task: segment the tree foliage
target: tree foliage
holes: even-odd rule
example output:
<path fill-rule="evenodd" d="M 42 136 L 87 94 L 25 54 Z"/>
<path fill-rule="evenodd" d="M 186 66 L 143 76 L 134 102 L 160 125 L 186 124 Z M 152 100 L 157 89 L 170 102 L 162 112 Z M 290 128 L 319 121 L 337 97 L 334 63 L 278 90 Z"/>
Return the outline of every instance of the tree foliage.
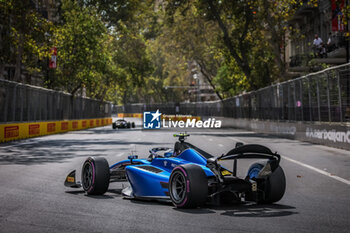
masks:
<path fill-rule="evenodd" d="M 286 32 L 296 36 L 294 29 L 288 26 L 288 22 L 304 1 L 288 0 L 273 1 L 265 0 L 248 0 L 244 1 L 220 0 L 166 0 L 162 1 L 146 0 L 61 0 L 57 15 L 58 21 L 50 22 L 41 16 L 29 0 L 0 0 L 0 16 L 3 23 L 1 28 L 0 63 L 1 72 L 5 63 L 16 64 L 17 77 L 23 64 L 30 73 L 41 73 L 46 87 L 67 91 L 74 95 L 85 94 L 89 97 L 112 101 L 116 103 L 185 101 L 189 99 L 188 88 L 167 88 L 171 86 L 189 86 L 193 79 L 192 63 L 197 64 L 198 72 L 202 73 L 206 80 L 215 90 L 219 98 L 226 98 L 242 92 L 260 88 L 278 80 L 284 76 L 285 68 L 283 56 L 284 47 L 287 41 Z M 52 46 L 57 47 L 57 70 L 48 70 L 49 51 Z M 307 1 L 313 7 L 317 6 L 317 0 Z"/>
<path fill-rule="evenodd" d="M 20 82 L 21 69 L 22 65 L 26 65 L 28 73 L 36 73 L 40 71 L 45 64 L 49 49 L 49 40 L 48 36 L 52 31 L 53 24 L 44 19 L 36 10 L 31 1 L 27 0 L 0 0 L 0 17 L 1 21 L 0 34 L 0 75 L 3 75 L 4 64 L 15 64 L 15 80 Z"/>
<path fill-rule="evenodd" d="M 213 22 L 216 26 L 214 33 L 218 35 L 211 43 L 219 53 L 223 55 L 223 59 L 217 69 L 212 69 L 216 75 L 213 81 L 216 85 L 216 89 L 225 96 L 233 95 L 241 92 L 260 88 L 280 79 L 284 75 L 285 69 L 284 61 L 282 56 L 284 52 L 284 46 L 288 38 L 285 37 L 287 29 L 289 31 L 288 22 L 294 14 L 296 10 L 304 4 L 302 1 L 288 0 L 275 1 L 263 0 L 232 1 L 230 0 L 169 0 L 166 9 L 170 23 L 175 23 L 179 15 L 186 15 L 187 11 L 195 11 L 206 23 Z M 317 1 L 313 0 L 306 3 L 313 6 L 317 5 Z M 201 27 L 207 27 L 202 22 Z"/>
<path fill-rule="evenodd" d="M 49 80 L 48 85 L 54 87 L 62 87 L 74 95 L 78 89 L 85 87 L 91 96 L 97 95 L 96 90 L 96 84 L 101 82 L 105 77 L 108 80 L 113 68 L 108 66 L 110 62 L 110 54 L 108 48 L 108 37 L 107 30 L 94 9 L 86 7 L 81 7 L 75 2 L 68 0 L 63 0 L 61 7 L 61 19 L 64 23 L 57 26 L 54 36 L 54 43 L 57 48 L 57 57 L 58 57 L 56 74 L 53 80 Z"/>

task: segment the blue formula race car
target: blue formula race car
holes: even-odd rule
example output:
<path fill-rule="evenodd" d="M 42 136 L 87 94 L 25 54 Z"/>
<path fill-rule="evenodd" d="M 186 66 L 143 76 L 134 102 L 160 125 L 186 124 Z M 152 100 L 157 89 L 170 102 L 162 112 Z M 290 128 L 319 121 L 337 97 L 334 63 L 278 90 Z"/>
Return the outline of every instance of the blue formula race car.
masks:
<path fill-rule="evenodd" d="M 173 149 L 169 148 L 151 148 L 149 157 L 141 160 L 135 155 L 131 155 L 127 159 L 109 166 L 107 160 L 102 157 L 90 157 L 83 163 L 81 182 L 76 181 L 75 170 L 68 175 L 65 181 L 65 186 L 76 188 L 82 187 L 88 195 L 101 195 L 107 192 L 110 182 L 129 182 L 130 186 L 122 190 L 122 194 L 130 198 L 143 199 L 170 200 L 177 208 L 195 208 L 206 203 L 235 203 L 241 201 L 253 201 L 259 203 L 273 203 L 278 201 L 284 196 L 286 184 L 284 172 L 279 165 L 281 157 L 263 145 L 237 143 L 235 148 L 231 150 L 226 154 L 216 157 L 185 141 L 188 134 L 181 134 L 173 135 L 179 138 Z M 264 161 L 252 164 L 248 170 L 246 177 L 240 178 L 236 176 L 238 159 L 264 159 Z M 233 169 L 230 170 L 217 163 L 224 160 L 233 160 Z"/>

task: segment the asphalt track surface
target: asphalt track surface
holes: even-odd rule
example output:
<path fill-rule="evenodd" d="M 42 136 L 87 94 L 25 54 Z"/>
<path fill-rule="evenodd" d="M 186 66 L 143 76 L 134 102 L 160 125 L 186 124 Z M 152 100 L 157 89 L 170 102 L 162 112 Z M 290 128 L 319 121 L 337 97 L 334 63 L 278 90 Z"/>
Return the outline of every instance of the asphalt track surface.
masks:
<path fill-rule="evenodd" d="M 140 157 L 147 157 L 150 147 L 163 146 L 172 147 L 175 140 L 171 135 L 180 130 L 143 130 L 139 128 L 128 130 L 114 130 L 110 126 L 19 141 L 0 145 L 0 232 L 187 232 L 328 232 L 350 232 L 350 183 L 350 152 L 318 145 L 267 136 L 245 131 L 230 129 L 187 131 L 191 133 L 190 142 L 215 155 L 220 155 L 231 149 L 238 140 L 247 143 L 259 143 L 267 146 L 283 155 L 281 163 L 286 175 L 287 183 L 286 194 L 280 202 L 272 205 L 258 205 L 251 203 L 227 206 L 205 206 L 204 208 L 188 210 L 176 209 L 169 203 L 129 200 L 122 197 L 120 191 L 126 184 L 112 183 L 109 190 L 104 196 L 87 196 L 80 190 L 68 189 L 62 185 L 67 173 L 74 169 L 80 174 L 81 166 L 87 156 L 105 156 L 110 164 L 126 158 L 131 150 L 136 150 Z M 245 175 L 251 161 L 239 162 L 239 175 Z"/>

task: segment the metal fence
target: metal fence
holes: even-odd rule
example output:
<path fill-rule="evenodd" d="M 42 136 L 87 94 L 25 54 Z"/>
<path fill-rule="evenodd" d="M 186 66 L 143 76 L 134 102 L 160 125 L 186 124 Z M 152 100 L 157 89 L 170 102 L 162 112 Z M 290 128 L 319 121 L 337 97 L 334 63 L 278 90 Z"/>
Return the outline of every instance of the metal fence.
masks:
<path fill-rule="evenodd" d="M 182 103 L 176 104 L 172 103 L 162 104 L 133 104 L 117 107 L 113 110 L 117 112 L 134 113 L 139 113 L 145 111 L 154 111 L 158 109 L 165 114 L 188 114 L 202 116 L 220 116 L 236 118 L 271 120 L 284 121 L 313 121 L 342 122 L 350 120 L 350 63 L 339 66 L 330 68 L 319 72 L 314 73 L 292 80 L 273 85 L 251 92 L 220 101 L 191 103 Z"/>
<path fill-rule="evenodd" d="M 76 119 L 80 119 L 104 117 L 111 117 L 111 104 L 109 103 L 82 97 L 74 97 L 69 94 L 61 92 L 14 82 L 0 79 L 0 122 L 15 122 L 38 121 L 55 120 Z"/>

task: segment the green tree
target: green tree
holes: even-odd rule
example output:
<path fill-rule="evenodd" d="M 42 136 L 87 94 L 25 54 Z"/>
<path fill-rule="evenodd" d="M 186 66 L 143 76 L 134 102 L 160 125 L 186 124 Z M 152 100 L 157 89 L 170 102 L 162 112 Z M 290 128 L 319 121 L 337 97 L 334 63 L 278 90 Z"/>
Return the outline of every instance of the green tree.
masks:
<path fill-rule="evenodd" d="M 154 66 L 154 71 L 147 81 L 149 93 L 148 94 L 148 100 L 155 102 L 178 102 L 186 100 L 188 97 L 188 89 L 178 88 L 167 88 L 173 86 L 189 86 L 189 81 L 190 73 L 188 67 L 188 61 L 185 57 L 172 53 L 168 48 L 170 41 L 164 40 L 160 36 L 156 40 L 152 40 L 147 43 L 149 52 Z"/>
<path fill-rule="evenodd" d="M 93 9 L 79 6 L 76 2 L 68 0 L 63 0 L 61 7 L 61 19 L 64 23 L 57 26 L 54 37 L 58 60 L 57 63 L 56 78 L 46 85 L 53 86 L 61 86 L 66 90 L 73 94 L 85 85 L 89 85 L 96 77 L 96 68 L 101 65 L 97 63 L 101 55 L 101 41 L 106 30 L 103 24 L 93 11 Z"/>
<path fill-rule="evenodd" d="M 185 15 L 189 11 L 195 11 L 207 22 L 214 22 L 218 29 L 213 33 L 217 33 L 216 43 L 212 43 L 220 52 L 224 57 L 224 62 L 220 63 L 220 67 L 214 80 L 218 90 L 231 90 L 224 95 L 237 92 L 239 89 L 244 90 L 253 90 L 268 85 L 272 82 L 281 78 L 285 71 L 285 65 L 281 56 L 284 50 L 285 38 L 288 22 L 294 14 L 296 10 L 304 3 L 302 1 L 288 0 L 275 1 L 263 0 L 234 1 L 228 0 L 169 0 L 166 8 L 170 22 L 175 22 L 180 15 Z M 239 87 L 228 88 L 220 85 L 228 85 L 228 82 Z M 313 6 L 318 3 L 316 0 L 312 0 L 307 3 Z"/>
<path fill-rule="evenodd" d="M 45 69 L 46 69 L 47 63 L 48 53 L 50 46 L 49 36 L 53 29 L 53 24 L 42 17 L 36 10 L 31 1 L 27 0 L 0 0 L 0 17 L 1 21 L 0 34 L 0 75 L 2 75 L 5 64 L 15 64 L 15 72 L 14 77 L 15 81 L 20 81 L 22 70 L 22 64 L 26 67 L 27 71 L 31 73 L 37 73 Z"/>
<path fill-rule="evenodd" d="M 164 41 L 164 46 L 166 50 L 179 57 L 183 57 L 189 62 L 193 61 L 198 64 L 199 72 L 201 72 L 211 86 L 212 86 L 215 91 L 216 89 L 213 79 L 216 75 L 217 70 L 220 66 L 223 60 L 223 55 L 216 43 L 216 39 L 219 35 L 219 30 L 215 23 L 205 20 L 198 12 L 194 6 L 190 6 L 185 11 L 181 12 L 177 11 L 170 18 L 165 14 L 163 17 L 165 22 L 163 25 L 159 40 Z M 221 93 L 217 92 L 218 97 L 222 99 Z"/>
<path fill-rule="evenodd" d="M 113 51 L 111 55 L 116 77 L 117 83 L 115 87 L 110 89 L 119 94 L 113 94 L 111 90 L 108 98 L 116 98 L 115 101 L 121 103 L 143 101 L 147 92 L 147 80 L 153 71 L 153 66 L 148 53 L 146 44 L 147 40 L 155 36 L 156 30 L 155 26 L 157 25 L 155 13 L 153 10 L 153 1 L 143 1 L 137 0 L 129 1 L 87 0 L 80 2 L 87 7 L 94 7 L 107 27 L 109 33 L 112 37 L 111 44 L 111 48 Z"/>

